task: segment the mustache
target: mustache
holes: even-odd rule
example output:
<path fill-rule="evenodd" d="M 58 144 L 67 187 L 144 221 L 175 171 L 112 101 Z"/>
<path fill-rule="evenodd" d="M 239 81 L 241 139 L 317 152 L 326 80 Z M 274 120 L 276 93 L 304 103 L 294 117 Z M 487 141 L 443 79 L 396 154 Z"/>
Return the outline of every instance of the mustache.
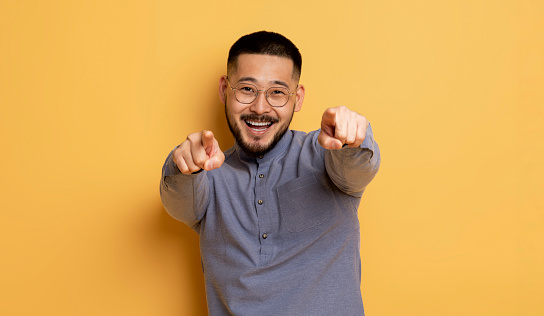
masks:
<path fill-rule="evenodd" d="M 275 123 L 279 122 L 279 119 L 268 115 L 247 114 L 246 114 L 243 114 L 240 116 L 241 120 L 247 121 L 245 120 L 247 120 L 259 122 L 270 122 Z"/>

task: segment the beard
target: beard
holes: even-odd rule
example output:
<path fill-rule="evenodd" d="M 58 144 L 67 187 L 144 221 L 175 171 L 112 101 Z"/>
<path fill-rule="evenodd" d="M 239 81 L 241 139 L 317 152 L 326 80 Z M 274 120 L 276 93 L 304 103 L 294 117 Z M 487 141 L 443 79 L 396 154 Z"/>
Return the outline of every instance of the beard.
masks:
<path fill-rule="evenodd" d="M 280 128 L 273 136 L 272 140 L 267 144 L 260 144 L 256 142 L 251 142 L 252 139 L 244 140 L 242 133 L 233 116 L 229 111 L 227 106 L 225 103 L 225 113 L 229 128 L 236 142 L 245 153 L 250 156 L 255 158 L 265 154 L 274 148 L 284 135 L 286 133 L 294 115 L 294 107 L 288 122 L 282 126 Z M 240 117 L 241 124 L 245 124 L 245 120 L 262 121 L 269 121 L 276 125 L 279 121 L 279 119 L 267 115 L 247 114 L 242 114 Z M 258 141 L 261 138 L 257 138 Z"/>

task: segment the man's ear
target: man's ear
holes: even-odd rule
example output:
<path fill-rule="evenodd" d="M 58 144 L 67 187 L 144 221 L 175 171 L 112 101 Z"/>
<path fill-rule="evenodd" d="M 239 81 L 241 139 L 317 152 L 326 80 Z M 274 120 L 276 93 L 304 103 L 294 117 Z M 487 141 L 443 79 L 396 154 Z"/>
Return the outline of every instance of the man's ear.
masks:
<path fill-rule="evenodd" d="M 222 75 L 219 81 L 219 96 L 222 104 L 225 105 L 226 103 L 227 84 L 227 77 L 226 75 Z"/>
<path fill-rule="evenodd" d="M 297 88 L 296 94 L 295 95 L 295 99 L 294 112 L 297 112 L 301 110 L 305 94 L 305 89 L 304 85 L 299 85 Z"/>

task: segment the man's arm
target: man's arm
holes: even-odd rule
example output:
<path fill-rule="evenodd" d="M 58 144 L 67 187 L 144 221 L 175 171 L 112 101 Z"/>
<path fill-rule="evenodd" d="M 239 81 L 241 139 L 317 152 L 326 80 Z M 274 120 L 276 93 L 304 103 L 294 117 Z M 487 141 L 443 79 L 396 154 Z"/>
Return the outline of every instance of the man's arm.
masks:
<path fill-rule="evenodd" d="M 374 140 L 372 130 L 369 123 L 365 117 L 344 107 L 329 108 L 324 112 L 321 125 L 321 131 L 318 137 L 319 143 L 326 149 L 325 158 L 326 169 L 329 176 L 338 188 L 347 194 L 358 197 L 361 197 L 364 190 L 374 177 L 379 169 L 380 163 L 380 153 L 378 145 Z"/>
<path fill-rule="evenodd" d="M 161 200 L 167 212 L 173 217 L 185 223 L 191 227 L 195 228 L 204 215 L 204 211 L 208 200 L 209 192 L 208 179 L 206 175 L 207 170 L 215 169 L 220 167 L 224 161 L 224 155 L 219 148 L 218 144 L 211 131 L 204 131 L 196 133 L 190 134 L 185 141 L 174 149 L 167 158 L 163 167 L 160 188 Z"/>

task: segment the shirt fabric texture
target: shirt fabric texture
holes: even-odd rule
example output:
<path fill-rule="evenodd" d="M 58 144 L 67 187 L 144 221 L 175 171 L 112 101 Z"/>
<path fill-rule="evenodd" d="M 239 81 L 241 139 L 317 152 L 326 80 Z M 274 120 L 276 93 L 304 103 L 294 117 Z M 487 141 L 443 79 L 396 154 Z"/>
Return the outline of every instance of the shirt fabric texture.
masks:
<path fill-rule="evenodd" d="M 380 153 L 369 124 L 365 139 L 359 148 L 346 147 L 336 150 L 325 150 L 317 141 L 319 130 L 308 133 L 288 130 L 275 147 L 265 155 L 257 158 L 250 157 L 236 144 L 225 152 L 225 162 L 220 168 L 190 175 L 182 174 L 173 161 L 171 152 L 163 167 L 160 190 L 164 207 L 171 216 L 187 224 L 199 234 L 201 257 L 205 282 L 209 315 L 365 315 L 360 288 L 361 280 L 360 235 L 357 211 L 363 191 L 377 173 L 380 163 Z"/>

